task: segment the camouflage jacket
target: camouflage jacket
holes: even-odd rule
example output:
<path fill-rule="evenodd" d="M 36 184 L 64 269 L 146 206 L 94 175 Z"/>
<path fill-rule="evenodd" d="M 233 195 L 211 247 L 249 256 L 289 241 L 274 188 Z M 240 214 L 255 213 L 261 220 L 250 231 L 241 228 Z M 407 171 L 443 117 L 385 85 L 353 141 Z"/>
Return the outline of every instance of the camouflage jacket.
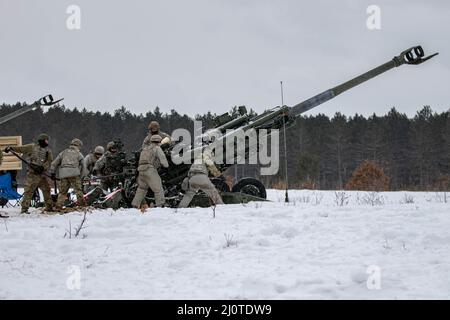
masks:
<path fill-rule="evenodd" d="M 84 159 L 84 164 L 87 174 L 92 174 L 93 171 L 96 163 L 97 161 L 97 159 L 93 153 L 89 153 Z"/>
<path fill-rule="evenodd" d="M 138 171 L 144 171 L 152 167 L 153 168 L 158 169 L 161 165 L 166 168 L 169 166 L 167 159 L 165 155 L 160 146 L 153 144 L 145 144 L 140 154 Z"/>
<path fill-rule="evenodd" d="M 198 174 L 203 174 L 208 175 L 209 171 L 213 176 L 217 177 L 221 175 L 220 171 L 216 166 L 213 160 L 212 153 L 206 150 L 202 153 L 202 156 L 195 160 L 193 164 L 192 164 L 188 174 L 190 176 Z"/>
<path fill-rule="evenodd" d="M 103 175 L 108 175 L 118 173 L 122 173 L 123 166 L 123 162 L 125 157 L 125 153 L 119 152 L 114 154 L 107 150 L 104 155 L 95 163 L 94 167 L 94 171 Z"/>
<path fill-rule="evenodd" d="M 59 168 L 58 174 L 59 178 L 80 177 L 83 177 L 87 174 L 83 163 L 84 157 L 76 146 L 71 146 L 60 153 L 59 153 L 55 160 L 51 164 L 51 171 L 56 173 Z"/>
<path fill-rule="evenodd" d="M 52 160 L 53 162 L 53 155 L 51 149 L 48 147 L 43 148 L 36 143 L 33 143 L 21 146 L 15 146 L 10 148 L 15 152 L 22 153 L 26 157 L 31 164 L 43 166 L 45 170 L 49 170 Z"/>

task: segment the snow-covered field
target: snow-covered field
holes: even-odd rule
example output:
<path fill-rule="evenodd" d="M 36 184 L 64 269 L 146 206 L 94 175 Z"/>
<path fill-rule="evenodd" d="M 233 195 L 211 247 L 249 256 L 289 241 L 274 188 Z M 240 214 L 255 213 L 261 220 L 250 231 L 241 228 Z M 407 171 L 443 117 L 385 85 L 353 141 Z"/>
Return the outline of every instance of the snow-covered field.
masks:
<path fill-rule="evenodd" d="M 0 299 L 92 299 L 96 298 L 141 299 L 405 299 L 450 299 L 450 197 L 440 193 L 389 192 L 379 194 L 363 192 L 346 192 L 343 203 L 336 203 L 335 191 L 290 191 L 291 203 L 284 203 L 284 191 L 269 190 L 269 199 L 274 202 L 256 202 L 243 205 L 217 206 L 214 219 L 212 208 L 170 209 L 152 209 L 142 215 L 138 210 L 107 210 L 88 213 L 85 227 L 77 238 L 64 237 L 70 224 L 75 229 L 84 217 L 81 213 L 54 216 L 40 215 L 36 211 L 30 215 L 19 215 L 20 208 L 0 209 L 9 213 L 10 219 L 0 219 Z"/>

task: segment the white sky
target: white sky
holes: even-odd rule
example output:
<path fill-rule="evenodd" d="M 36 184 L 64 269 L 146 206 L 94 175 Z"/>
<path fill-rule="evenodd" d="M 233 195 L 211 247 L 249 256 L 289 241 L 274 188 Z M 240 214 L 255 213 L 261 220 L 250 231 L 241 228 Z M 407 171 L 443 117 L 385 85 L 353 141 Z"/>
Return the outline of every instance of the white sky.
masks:
<path fill-rule="evenodd" d="M 383 0 L 365 1 L 296 1 L 226 0 L 154 1 L 46 0 L 40 1 L 0 0 L 0 102 L 32 101 L 48 93 L 64 98 L 66 107 L 85 107 L 90 110 L 111 111 L 123 105 L 135 113 L 144 113 L 159 106 L 164 113 L 173 109 L 192 116 L 209 110 L 218 114 L 228 111 L 233 105 L 245 105 L 259 112 L 280 104 L 279 80 L 283 80 L 285 87 L 285 104 L 292 105 L 389 60 L 404 49 L 419 44 L 423 45 L 426 53 L 440 52 L 439 56 L 421 66 L 402 66 L 364 84 L 309 112 L 332 114 L 338 111 L 351 116 L 356 112 L 364 114 L 385 114 L 392 106 L 411 116 L 426 103 L 439 112 L 450 108 L 450 1 L 387 1 Z M 366 26 L 367 6 L 376 3 L 381 9 L 381 30 L 371 31 Z M 68 30 L 66 9 L 73 3 L 81 8 L 81 30 Z"/>

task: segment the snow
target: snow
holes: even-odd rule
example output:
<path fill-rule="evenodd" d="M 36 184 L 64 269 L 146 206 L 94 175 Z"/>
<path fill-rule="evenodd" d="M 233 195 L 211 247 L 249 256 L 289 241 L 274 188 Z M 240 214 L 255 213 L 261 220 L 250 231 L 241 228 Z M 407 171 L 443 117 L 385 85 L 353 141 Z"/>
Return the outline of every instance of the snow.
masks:
<path fill-rule="evenodd" d="M 97 210 L 87 214 L 86 226 L 77 238 L 64 237 L 71 222 L 72 228 L 77 227 L 83 218 L 83 213 L 77 212 L 64 215 L 40 215 L 37 208 L 29 215 L 19 215 L 20 208 L 0 209 L 10 215 L 10 219 L 0 219 L 0 299 L 450 299 L 450 194 L 428 192 L 387 192 L 383 193 L 345 192 L 346 199 L 341 207 L 335 203 L 336 195 L 334 191 L 290 190 L 289 195 L 291 202 L 284 203 L 284 191 L 268 190 L 268 198 L 273 202 L 254 202 L 244 205 L 229 205 L 217 206 L 214 219 L 212 208 L 165 209 L 151 209 L 143 214 L 134 209 L 112 210 Z"/>

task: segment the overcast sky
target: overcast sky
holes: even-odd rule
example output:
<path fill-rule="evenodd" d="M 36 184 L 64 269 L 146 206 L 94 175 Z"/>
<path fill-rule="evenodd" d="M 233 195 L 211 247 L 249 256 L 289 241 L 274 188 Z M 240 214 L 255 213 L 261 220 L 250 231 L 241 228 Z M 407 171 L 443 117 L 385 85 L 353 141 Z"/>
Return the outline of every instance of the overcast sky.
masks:
<path fill-rule="evenodd" d="M 389 60 L 406 48 L 421 44 L 427 53 L 440 52 L 439 56 L 420 66 L 403 66 L 380 76 L 312 110 L 310 114 L 323 113 L 331 115 L 338 111 L 347 114 L 384 114 L 393 106 L 410 116 L 427 103 L 437 112 L 448 110 L 450 105 L 450 1 L 406 1 L 356 0 L 303 1 L 221 0 L 157 1 L 41 0 L 0 0 L 0 102 L 32 101 L 48 93 L 64 98 L 66 107 L 84 107 L 90 110 L 111 111 L 123 105 L 135 113 L 144 113 L 158 106 L 164 113 L 173 109 L 191 116 L 211 111 L 219 114 L 230 110 L 233 105 L 245 105 L 259 112 L 280 104 L 279 80 L 283 80 L 285 87 L 285 104 L 292 105 Z M 373 3 L 381 8 L 381 30 L 368 30 L 366 8 Z M 69 30 L 66 26 L 68 5 L 78 5 L 81 10 L 81 30 Z"/>

